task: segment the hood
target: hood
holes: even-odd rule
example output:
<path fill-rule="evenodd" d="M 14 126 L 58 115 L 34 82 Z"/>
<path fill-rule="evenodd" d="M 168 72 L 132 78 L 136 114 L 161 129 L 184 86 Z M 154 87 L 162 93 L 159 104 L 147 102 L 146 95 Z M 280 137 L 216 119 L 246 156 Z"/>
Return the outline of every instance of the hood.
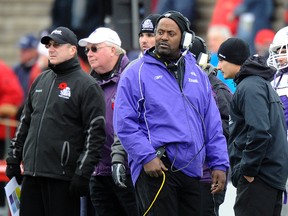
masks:
<path fill-rule="evenodd" d="M 268 81 L 272 81 L 274 76 L 276 72 L 276 68 L 267 66 L 265 58 L 257 55 L 255 55 L 250 57 L 243 63 L 243 64 L 240 69 L 240 70 L 236 75 L 234 79 L 234 81 L 237 85 L 245 78 L 249 76 L 259 76 Z"/>

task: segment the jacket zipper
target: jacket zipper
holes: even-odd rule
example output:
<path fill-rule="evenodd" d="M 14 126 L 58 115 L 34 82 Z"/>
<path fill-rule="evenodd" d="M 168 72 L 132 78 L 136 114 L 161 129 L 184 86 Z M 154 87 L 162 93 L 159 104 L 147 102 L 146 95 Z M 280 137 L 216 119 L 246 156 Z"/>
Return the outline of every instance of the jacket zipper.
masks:
<path fill-rule="evenodd" d="M 36 161 L 38 160 L 36 160 L 38 148 L 38 144 L 40 133 L 42 126 L 43 119 L 46 111 L 47 107 L 50 97 L 52 90 L 54 86 L 55 81 L 57 77 L 57 75 L 56 75 L 53 80 L 51 84 L 47 98 L 45 104 L 44 109 L 42 113 L 41 119 L 39 125 L 37 134 L 37 138 L 35 147 L 34 156 L 34 161 L 33 165 L 34 163 L 33 176 L 37 175 L 36 174 Z"/>

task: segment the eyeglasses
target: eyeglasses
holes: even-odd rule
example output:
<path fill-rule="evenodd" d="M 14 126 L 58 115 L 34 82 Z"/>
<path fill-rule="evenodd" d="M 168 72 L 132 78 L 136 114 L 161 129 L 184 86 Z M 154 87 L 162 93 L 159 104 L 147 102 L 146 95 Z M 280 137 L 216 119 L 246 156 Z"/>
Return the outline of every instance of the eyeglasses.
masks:
<path fill-rule="evenodd" d="M 108 46 L 99 47 L 93 46 L 90 48 L 85 48 L 84 54 L 85 52 L 86 56 L 90 50 L 94 53 L 95 53 L 100 49 Z"/>
<path fill-rule="evenodd" d="M 54 46 L 52 47 L 57 48 L 61 46 L 62 45 L 64 44 L 60 44 L 55 42 L 56 43 L 49 43 L 44 46 L 48 49 L 49 48 L 51 47 L 49 46 Z"/>

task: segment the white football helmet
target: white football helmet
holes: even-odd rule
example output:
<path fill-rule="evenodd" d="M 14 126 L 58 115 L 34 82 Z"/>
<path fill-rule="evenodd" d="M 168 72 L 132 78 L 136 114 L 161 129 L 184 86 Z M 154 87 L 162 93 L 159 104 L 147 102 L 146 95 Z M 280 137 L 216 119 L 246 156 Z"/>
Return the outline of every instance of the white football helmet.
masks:
<path fill-rule="evenodd" d="M 288 26 L 286 26 L 279 30 L 275 35 L 272 43 L 271 44 L 269 48 L 269 56 L 267 60 L 267 64 L 274 67 L 278 70 L 284 69 L 284 68 L 288 67 Z"/>

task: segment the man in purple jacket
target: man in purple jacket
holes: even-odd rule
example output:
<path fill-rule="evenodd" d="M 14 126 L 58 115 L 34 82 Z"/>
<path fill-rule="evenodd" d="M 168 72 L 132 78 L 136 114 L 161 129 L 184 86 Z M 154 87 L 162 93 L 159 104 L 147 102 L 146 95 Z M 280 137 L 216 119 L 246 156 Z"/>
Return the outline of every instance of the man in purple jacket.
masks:
<path fill-rule="evenodd" d="M 90 34 L 88 38 L 81 39 L 78 45 L 85 47 L 85 51 L 90 65 L 92 69 L 91 74 L 96 80 L 104 92 L 106 107 L 106 141 L 101 156 L 102 158 L 95 168 L 90 181 L 90 188 L 91 200 L 95 209 L 97 216 L 133 216 L 137 215 L 136 201 L 131 176 L 127 175 L 126 182 L 126 187 L 122 188 L 115 185 L 112 177 L 111 168 L 111 146 L 114 140 L 113 117 L 114 102 L 118 83 L 122 72 L 129 62 L 126 51 L 121 48 L 121 40 L 116 32 L 109 28 L 100 27 Z M 126 166 L 127 174 L 130 172 L 126 161 Z"/>
<path fill-rule="evenodd" d="M 190 23 L 181 13 L 174 11 L 169 11 L 160 16 L 156 25 L 156 43 L 154 47 L 146 51 L 143 57 L 129 65 L 121 77 L 117 91 L 114 113 L 114 128 L 123 146 L 128 154 L 129 164 L 132 174 L 132 179 L 136 189 L 137 202 L 140 215 L 150 214 L 159 216 L 166 215 L 199 215 L 200 196 L 199 189 L 200 185 L 199 180 L 203 173 L 203 164 L 206 158 L 208 167 L 212 170 L 212 179 L 211 192 L 215 193 L 223 190 L 229 165 L 226 140 L 223 135 L 221 118 L 212 93 L 208 77 L 196 64 L 196 60 L 188 50 L 194 36 L 189 27 Z"/>

